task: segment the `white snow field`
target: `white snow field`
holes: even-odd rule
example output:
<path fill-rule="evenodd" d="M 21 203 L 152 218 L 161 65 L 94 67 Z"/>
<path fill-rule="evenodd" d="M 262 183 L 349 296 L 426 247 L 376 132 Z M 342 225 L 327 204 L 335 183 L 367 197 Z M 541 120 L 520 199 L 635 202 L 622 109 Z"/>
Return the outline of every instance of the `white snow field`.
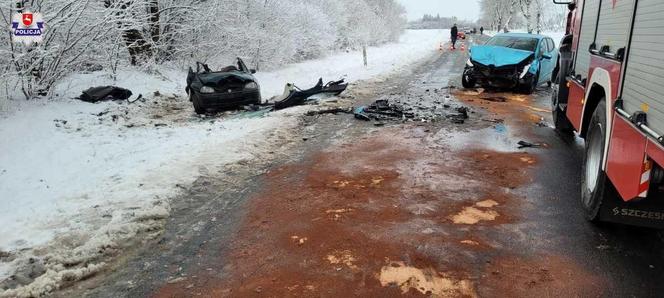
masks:
<path fill-rule="evenodd" d="M 170 211 L 170 199 L 186 188 L 203 172 L 245 159 L 259 158 L 264 155 L 268 137 L 278 131 L 287 133 L 298 125 L 298 117 L 293 117 L 293 112 L 278 112 L 255 118 L 207 117 L 196 116 L 184 92 L 186 72 L 179 70 L 166 70 L 153 74 L 126 69 L 118 72 L 117 81 L 112 80 L 108 73 L 73 74 L 56 87 L 55 98 L 48 100 L 12 101 L 8 111 L 0 116 L 0 253 L 0 282 L 37 272 L 38 278 L 19 283 L 18 287 L 4 291 L 0 287 L 0 297 L 40 296 L 58 288 L 62 282 L 77 280 L 93 274 L 104 267 L 104 251 L 121 249 L 125 243 L 140 235 L 158 233 Z M 279 70 L 257 74 L 264 99 L 282 93 L 285 82 L 291 82 L 306 89 L 321 77 L 328 81 L 343 77 L 350 81 L 374 78 L 407 68 L 414 62 L 436 53 L 438 44 L 446 40 L 449 33 L 444 30 L 406 31 L 399 42 L 368 49 L 369 67 L 362 66 L 362 54 L 356 52 L 334 54 L 322 59 L 291 65 Z M 121 102 L 87 103 L 72 99 L 90 86 L 117 85 L 142 94 L 146 100 L 133 103 Z M 293 109 L 296 114 L 306 109 Z"/>

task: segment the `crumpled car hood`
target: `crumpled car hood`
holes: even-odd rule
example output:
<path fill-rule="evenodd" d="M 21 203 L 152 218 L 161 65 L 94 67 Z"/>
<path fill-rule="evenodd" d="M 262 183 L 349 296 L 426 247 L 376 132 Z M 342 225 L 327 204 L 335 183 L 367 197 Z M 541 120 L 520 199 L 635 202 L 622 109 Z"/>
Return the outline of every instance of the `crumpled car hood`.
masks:
<path fill-rule="evenodd" d="M 255 80 L 253 76 L 244 72 L 236 71 L 231 72 L 217 72 L 198 74 L 198 77 L 204 85 L 215 86 L 222 84 L 231 83 L 245 83 L 254 82 Z"/>
<path fill-rule="evenodd" d="M 534 52 L 498 46 L 482 45 L 471 47 L 471 60 L 478 62 L 484 65 L 493 65 L 496 67 L 518 64 L 533 56 Z"/>

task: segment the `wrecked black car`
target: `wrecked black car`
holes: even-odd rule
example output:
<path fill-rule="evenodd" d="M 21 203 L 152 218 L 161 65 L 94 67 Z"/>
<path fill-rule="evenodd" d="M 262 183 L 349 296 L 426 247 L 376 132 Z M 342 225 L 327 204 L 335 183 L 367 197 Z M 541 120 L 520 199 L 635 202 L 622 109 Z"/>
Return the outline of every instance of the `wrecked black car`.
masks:
<path fill-rule="evenodd" d="M 202 114 L 210 110 L 235 108 L 242 105 L 261 104 L 261 99 L 260 88 L 254 76 L 255 70 L 247 68 L 242 59 L 237 58 L 237 64 L 225 67 L 217 71 L 212 71 L 207 64 L 196 62 L 196 72 L 190 67 L 187 79 L 187 85 L 186 90 L 197 114 Z"/>

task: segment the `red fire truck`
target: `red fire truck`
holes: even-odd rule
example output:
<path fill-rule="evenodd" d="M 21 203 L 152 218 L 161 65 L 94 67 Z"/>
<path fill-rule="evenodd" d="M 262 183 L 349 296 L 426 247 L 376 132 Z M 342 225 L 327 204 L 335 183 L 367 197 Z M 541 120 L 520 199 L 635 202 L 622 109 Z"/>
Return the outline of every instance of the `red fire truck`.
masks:
<path fill-rule="evenodd" d="M 664 227 L 664 193 L 662 189 L 664 177 L 664 63 L 664 0 L 552 0 L 558 4 L 568 4 L 567 35 L 561 41 L 559 62 L 555 72 L 557 77 L 552 98 L 553 117 L 556 129 L 563 134 L 570 134 L 575 131 L 585 140 L 585 153 L 582 175 L 582 205 L 590 221 L 607 221 L 654 227 Z"/>

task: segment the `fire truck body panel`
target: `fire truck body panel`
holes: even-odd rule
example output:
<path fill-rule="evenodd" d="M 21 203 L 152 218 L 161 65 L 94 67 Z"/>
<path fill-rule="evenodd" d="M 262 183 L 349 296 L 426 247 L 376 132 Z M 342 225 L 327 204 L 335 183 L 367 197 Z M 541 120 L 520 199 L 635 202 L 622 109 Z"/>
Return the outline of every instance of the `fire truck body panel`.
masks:
<path fill-rule="evenodd" d="M 595 42 L 597 51 L 604 47 L 608 46 L 608 51 L 615 53 L 620 49 L 624 49 L 627 45 L 635 0 L 601 0 L 601 6 L 599 14 L 599 20 L 597 26 Z"/>
<path fill-rule="evenodd" d="M 639 0 L 635 16 L 631 43 L 629 49 L 624 76 L 624 87 L 622 91 L 623 109 L 630 115 L 636 112 L 641 111 L 647 114 L 647 123 L 651 129 L 660 134 L 664 133 L 664 1 L 658 0 Z"/>
<path fill-rule="evenodd" d="M 618 191 L 621 197 L 624 201 L 628 201 L 643 195 L 647 189 L 642 189 L 641 184 L 648 181 L 642 181 L 642 167 L 645 157 L 647 138 L 629 121 L 620 116 L 616 115 L 611 132 L 607 169 L 606 171 L 608 176 Z"/>

